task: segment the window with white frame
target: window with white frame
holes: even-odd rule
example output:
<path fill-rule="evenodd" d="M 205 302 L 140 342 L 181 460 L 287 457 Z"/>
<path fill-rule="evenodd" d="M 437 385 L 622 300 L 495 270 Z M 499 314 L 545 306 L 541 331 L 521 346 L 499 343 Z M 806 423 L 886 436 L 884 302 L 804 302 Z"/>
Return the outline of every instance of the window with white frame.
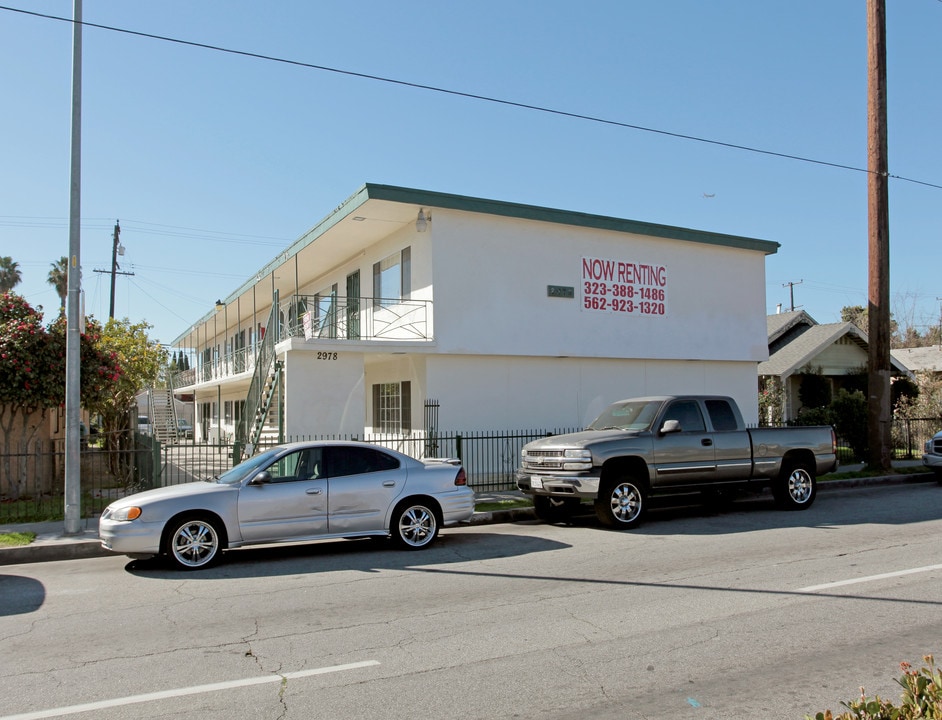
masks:
<path fill-rule="evenodd" d="M 411 432 L 411 382 L 407 381 L 373 384 L 373 431 L 380 433 L 407 434 Z"/>
<path fill-rule="evenodd" d="M 411 293 L 411 247 L 407 247 L 388 256 L 373 266 L 373 293 L 375 306 L 386 306 L 394 304 L 400 300 L 409 298 Z"/>

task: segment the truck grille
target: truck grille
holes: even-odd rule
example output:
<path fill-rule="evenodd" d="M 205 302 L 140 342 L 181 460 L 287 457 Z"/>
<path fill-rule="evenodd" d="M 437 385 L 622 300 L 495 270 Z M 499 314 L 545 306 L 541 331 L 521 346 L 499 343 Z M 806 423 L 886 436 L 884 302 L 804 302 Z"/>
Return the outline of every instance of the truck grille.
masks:
<path fill-rule="evenodd" d="M 559 450 L 535 450 L 527 452 L 527 460 L 523 463 L 523 467 L 528 470 L 536 471 L 547 470 L 561 470 L 563 461 L 563 452 Z"/>
<path fill-rule="evenodd" d="M 932 442 L 932 452 L 936 454 L 942 454 L 942 438 L 934 438 Z"/>

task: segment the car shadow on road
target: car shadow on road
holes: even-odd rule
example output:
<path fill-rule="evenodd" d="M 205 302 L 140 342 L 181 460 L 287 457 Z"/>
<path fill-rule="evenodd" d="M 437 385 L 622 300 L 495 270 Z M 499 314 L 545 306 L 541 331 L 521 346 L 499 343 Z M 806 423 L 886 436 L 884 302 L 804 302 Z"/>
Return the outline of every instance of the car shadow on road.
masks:
<path fill-rule="evenodd" d="M 770 492 L 742 493 L 721 499 L 713 498 L 706 500 L 699 494 L 654 497 L 650 499 L 643 524 L 627 533 L 643 535 L 723 535 L 771 529 L 802 528 L 829 529 L 841 525 L 874 524 L 901 525 L 938 519 L 942 511 L 942 491 L 935 482 L 877 486 L 839 491 L 820 491 L 811 507 L 801 511 L 785 511 L 777 508 Z M 583 504 L 584 510 L 564 524 L 609 531 L 596 517 L 591 504 Z M 915 494 L 903 514 L 881 499 L 902 492 Z"/>
<path fill-rule="evenodd" d="M 512 557 L 569 548 L 569 544 L 535 536 L 501 533 L 471 532 L 449 533 L 447 528 L 431 547 L 420 551 L 396 550 L 388 539 L 370 538 L 350 540 L 324 540 L 311 542 L 260 546 L 226 551 L 218 565 L 198 571 L 176 570 L 160 558 L 132 561 L 125 566 L 126 572 L 148 578 L 162 578 L 204 580 L 279 576 L 342 571 L 356 571 L 368 573 Z"/>

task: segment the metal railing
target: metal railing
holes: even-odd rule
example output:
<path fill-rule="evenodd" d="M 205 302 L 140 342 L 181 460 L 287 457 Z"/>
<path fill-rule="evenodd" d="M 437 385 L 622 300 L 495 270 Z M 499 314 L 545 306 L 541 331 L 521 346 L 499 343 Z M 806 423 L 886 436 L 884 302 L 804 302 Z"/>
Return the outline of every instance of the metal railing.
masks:
<path fill-rule="evenodd" d="M 137 434 L 132 449 L 113 453 L 94 447 L 83 449 L 80 454 L 81 472 L 82 515 L 86 517 L 95 517 L 114 499 L 143 489 L 199 481 L 221 474 L 233 466 L 234 446 L 229 444 L 214 445 L 187 441 L 164 445 L 149 437 Z M 469 486 L 479 492 L 513 489 L 521 448 L 531 440 L 572 431 L 578 428 L 546 430 L 413 433 L 407 436 L 376 434 L 293 437 L 287 440 L 348 440 L 369 442 L 397 450 L 417 459 L 448 457 L 460 459 L 468 475 Z M 50 443 L 37 442 L 12 453 L 0 454 L 0 524 L 62 519 L 64 504 L 64 449 L 51 448 Z M 920 458 L 924 442 L 942 427 L 941 418 L 894 420 L 894 459 Z M 841 463 L 851 463 L 860 459 L 849 456 L 841 442 Z"/>
<path fill-rule="evenodd" d="M 281 301 L 276 298 L 271 310 L 277 309 L 277 315 L 270 315 L 267 326 L 271 331 L 273 319 L 279 320 L 280 330 L 278 340 L 293 337 L 309 340 L 398 342 L 432 340 L 431 321 L 432 301 L 387 298 L 305 295 L 293 295 Z M 250 346 L 241 348 L 207 359 L 200 353 L 206 348 L 196 348 L 197 366 L 174 374 L 173 383 L 177 389 L 255 371 L 265 339 Z M 224 337 L 235 328 L 220 331 L 220 336 Z M 209 346 L 216 347 L 215 337 Z"/>

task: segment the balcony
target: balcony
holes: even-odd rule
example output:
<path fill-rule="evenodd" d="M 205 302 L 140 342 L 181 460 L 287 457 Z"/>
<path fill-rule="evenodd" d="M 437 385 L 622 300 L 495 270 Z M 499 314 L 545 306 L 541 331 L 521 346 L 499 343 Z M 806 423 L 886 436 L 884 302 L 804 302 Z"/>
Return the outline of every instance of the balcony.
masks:
<path fill-rule="evenodd" d="M 427 341 L 432 339 L 429 320 L 431 301 L 398 299 L 310 295 L 295 295 L 280 303 L 279 308 L 282 331 L 281 339 L 292 337 L 301 337 L 307 340 L 325 339 L 334 340 L 375 341 Z"/>
<path fill-rule="evenodd" d="M 433 339 L 431 328 L 432 301 L 382 298 L 310 295 L 293 295 L 279 302 L 279 333 L 274 342 L 292 338 L 301 338 L 316 345 L 318 341 L 387 343 L 392 342 L 427 342 Z M 222 380 L 254 371 L 261 338 L 256 338 L 243 348 L 233 339 L 245 337 L 246 329 L 257 325 L 256 317 L 247 317 L 238 326 L 231 323 L 227 329 L 211 336 L 194 349 L 196 367 L 174 374 L 173 385 L 177 390 L 203 383 Z M 222 354 L 212 353 L 212 348 L 227 348 Z"/>

